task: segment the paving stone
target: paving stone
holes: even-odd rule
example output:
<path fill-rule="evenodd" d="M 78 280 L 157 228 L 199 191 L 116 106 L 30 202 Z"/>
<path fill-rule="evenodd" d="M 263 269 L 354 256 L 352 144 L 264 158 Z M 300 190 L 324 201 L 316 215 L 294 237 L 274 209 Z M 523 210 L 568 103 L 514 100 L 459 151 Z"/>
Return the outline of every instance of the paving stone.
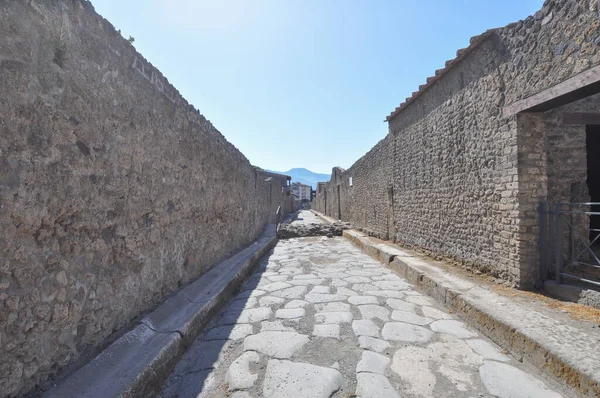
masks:
<path fill-rule="evenodd" d="M 254 398 L 248 392 L 244 391 L 236 391 L 229 397 L 232 398 Z"/>
<path fill-rule="evenodd" d="M 340 324 L 322 324 L 320 325 L 314 325 L 313 334 L 314 336 L 325 337 L 331 338 L 340 339 Z"/>
<path fill-rule="evenodd" d="M 431 329 L 436 332 L 449 334 L 461 338 L 471 338 L 476 336 L 477 334 L 467 329 L 464 323 L 454 320 L 439 320 L 434 322 L 430 325 Z"/>
<path fill-rule="evenodd" d="M 377 297 L 371 296 L 351 296 L 349 297 L 348 298 L 348 302 L 353 305 L 376 304 L 374 305 L 378 305 L 378 301 Z"/>
<path fill-rule="evenodd" d="M 284 298 L 269 296 L 264 296 L 259 299 L 259 301 L 260 305 L 264 307 L 265 306 L 275 305 L 279 305 L 285 302 Z"/>
<path fill-rule="evenodd" d="M 254 307 L 256 306 L 258 302 L 257 298 L 253 297 L 249 298 L 246 298 L 237 300 L 232 302 L 227 308 L 227 312 L 232 311 L 240 311 L 240 312 L 245 309 L 249 309 Z"/>
<path fill-rule="evenodd" d="M 269 331 L 249 336 L 244 339 L 244 351 L 256 351 L 275 358 L 282 359 L 290 358 L 293 354 L 302 348 L 310 339 L 306 336 L 296 332 L 278 331 Z"/>
<path fill-rule="evenodd" d="M 358 292 L 375 291 L 379 290 L 380 289 L 371 284 L 367 284 L 362 283 L 358 284 L 353 284 L 351 288 L 356 291 Z"/>
<path fill-rule="evenodd" d="M 327 294 L 330 293 L 330 287 L 328 286 L 316 286 L 308 293 L 311 294 L 316 294 L 323 293 Z"/>
<path fill-rule="evenodd" d="M 280 398 L 285 397 L 292 398 L 328 398 L 341 388 L 343 381 L 343 377 L 340 372 L 334 369 L 323 367 L 305 363 L 297 363 L 289 361 L 269 360 L 263 384 L 263 397 L 268 398 Z"/>
<path fill-rule="evenodd" d="M 423 306 L 421 309 L 424 315 L 425 316 L 429 318 L 438 319 L 450 319 L 454 318 L 451 315 L 432 307 L 427 306 Z"/>
<path fill-rule="evenodd" d="M 253 333 L 253 326 L 250 324 L 240 324 L 232 326 L 224 326 L 216 327 L 208 331 L 205 336 L 204 340 L 237 340 L 242 339 L 249 335 Z"/>
<path fill-rule="evenodd" d="M 372 282 L 371 278 L 364 276 L 351 276 L 344 279 L 346 280 L 344 281 L 348 282 L 352 284 L 359 284 L 364 283 L 368 284 Z"/>
<path fill-rule="evenodd" d="M 320 279 L 317 275 L 311 274 L 301 274 L 303 275 L 298 275 L 294 276 L 293 280 L 301 280 L 316 279 Z"/>
<path fill-rule="evenodd" d="M 391 319 L 396 321 L 408 323 L 422 326 L 427 325 L 433 322 L 433 319 L 422 317 L 411 312 L 396 310 L 392 311 Z"/>
<path fill-rule="evenodd" d="M 280 309 L 276 311 L 275 316 L 278 318 L 284 319 L 288 319 L 299 318 L 305 315 L 305 310 L 302 308 L 295 308 L 293 309 Z"/>
<path fill-rule="evenodd" d="M 374 290 L 372 291 L 365 291 L 364 290 L 363 295 L 370 295 L 380 297 L 391 298 L 395 298 L 399 299 L 404 297 L 404 293 L 400 291 L 390 290 Z"/>
<path fill-rule="evenodd" d="M 517 397 L 540 398 L 557 398 L 562 397 L 562 395 L 547 388 L 543 382 L 524 372 L 512 366 L 505 363 L 490 361 L 485 361 L 479 370 L 481 379 L 490 394 L 499 397 Z"/>
<path fill-rule="evenodd" d="M 278 275 L 275 275 L 267 277 L 268 280 L 272 282 L 281 282 L 286 281 L 290 278 L 289 277 L 285 275 L 281 275 L 277 274 Z"/>
<path fill-rule="evenodd" d="M 270 295 L 283 298 L 288 299 L 297 299 L 302 298 L 302 296 L 306 293 L 307 289 L 305 286 L 296 286 L 274 292 Z"/>
<path fill-rule="evenodd" d="M 393 274 L 384 274 L 386 275 L 373 276 L 370 278 L 374 281 L 396 281 L 400 280 L 399 277 Z"/>
<path fill-rule="evenodd" d="M 315 304 L 314 307 L 316 312 L 349 312 L 351 308 L 352 307 L 348 304 L 341 302 L 329 302 L 331 303 L 327 303 Z"/>
<path fill-rule="evenodd" d="M 335 279 L 331 281 L 331 285 L 337 287 L 344 287 L 348 286 L 348 282 L 345 281 L 341 279 Z"/>
<path fill-rule="evenodd" d="M 292 309 L 293 308 L 301 308 L 305 307 L 310 304 L 306 301 L 302 300 L 293 300 L 285 304 L 284 308 Z"/>
<path fill-rule="evenodd" d="M 403 311 L 416 313 L 417 306 L 414 304 L 403 300 L 391 298 L 386 300 L 386 304 L 390 307 L 396 310 L 400 310 Z"/>
<path fill-rule="evenodd" d="M 433 300 L 431 298 L 420 295 L 416 295 L 418 296 L 411 296 L 406 298 L 407 301 L 418 305 L 425 306 L 432 306 L 435 304 Z"/>
<path fill-rule="evenodd" d="M 390 362 L 390 359 L 384 355 L 377 353 L 371 351 L 365 350 L 362 354 L 361 360 L 357 363 L 356 371 L 357 373 L 364 372 L 375 373 L 380 374 L 384 374 Z"/>
<path fill-rule="evenodd" d="M 352 323 L 352 328 L 356 336 L 368 336 L 376 338 L 380 336 L 379 328 L 372 320 L 366 320 L 354 320 Z"/>
<path fill-rule="evenodd" d="M 401 398 L 400 397 L 386 377 L 382 375 L 373 373 L 357 373 L 357 380 L 356 397 L 359 398 Z"/>
<path fill-rule="evenodd" d="M 326 279 L 303 279 L 299 280 L 292 280 L 287 283 L 289 283 L 296 286 L 301 286 L 318 285 L 322 284 L 325 280 Z"/>
<path fill-rule="evenodd" d="M 344 287 L 340 287 L 338 288 L 337 289 L 337 294 L 339 294 L 349 296 L 356 296 L 359 294 L 355 292 L 354 291 Z"/>
<path fill-rule="evenodd" d="M 501 353 L 494 345 L 484 340 L 480 339 L 470 339 L 465 341 L 475 352 L 481 356 L 486 359 L 504 362 L 508 362 L 509 358 Z"/>
<path fill-rule="evenodd" d="M 241 312 L 226 312 L 223 316 L 219 322 L 222 325 L 226 325 L 240 323 L 250 323 L 257 322 L 269 319 L 272 315 L 272 311 L 270 307 L 260 307 L 244 310 Z"/>
<path fill-rule="evenodd" d="M 399 280 L 395 281 L 376 281 L 372 282 L 372 284 L 383 290 L 404 290 L 412 288 L 412 286 L 406 282 Z"/>
<path fill-rule="evenodd" d="M 423 343 L 428 341 L 433 337 L 433 333 L 431 331 L 420 326 L 397 322 L 387 322 L 382 329 L 382 336 L 385 340 L 398 341 L 417 343 Z"/>
<path fill-rule="evenodd" d="M 363 349 L 371 350 L 377 352 L 382 352 L 390 347 L 390 343 L 381 339 L 376 338 L 368 336 L 359 336 L 358 339 L 359 347 Z"/>
<path fill-rule="evenodd" d="M 260 287 L 262 291 L 263 290 L 268 292 L 272 292 L 286 288 L 291 287 L 292 285 L 286 282 L 275 282 Z"/>
<path fill-rule="evenodd" d="M 310 293 L 305 295 L 304 299 L 312 303 L 328 302 L 337 301 L 342 301 L 346 300 L 347 296 L 335 294 Z"/>
<path fill-rule="evenodd" d="M 296 330 L 292 327 L 283 326 L 282 321 L 277 320 L 275 321 L 265 321 L 261 322 L 261 327 L 260 332 L 271 331 L 294 331 Z"/>
<path fill-rule="evenodd" d="M 232 363 L 228 369 L 226 376 L 229 391 L 250 388 L 258 378 L 258 374 L 251 373 L 250 368 L 250 363 L 258 363 L 260 359 L 259 355 L 256 352 L 250 351 L 245 352 Z"/>
<path fill-rule="evenodd" d="M 363 319 L 373 319 L 377 318 L 383 320 L 381 321 L 388 322 L 389 318 L 390 311 L 386 308 L 379 305 L 360 305 L 358 307 L 361 313 Z"/>
<path fill-rule="evenodd" d="M 315 322 L 328 324 L 347 323 L 352 322 L 353 316 L 351 312 L 323 312 L 315 314 L 314 319 L 315 317 Z"/>

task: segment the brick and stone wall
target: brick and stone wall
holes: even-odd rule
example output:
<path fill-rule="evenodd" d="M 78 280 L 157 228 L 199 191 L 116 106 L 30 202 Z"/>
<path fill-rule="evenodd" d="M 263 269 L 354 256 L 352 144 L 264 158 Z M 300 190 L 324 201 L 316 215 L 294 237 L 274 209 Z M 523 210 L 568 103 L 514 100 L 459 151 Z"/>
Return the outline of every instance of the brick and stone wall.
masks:
<path fill-rule="evenodd" d="M 552 114 L 503 116 L 501 108 L 561 82 L 600 63 L 600 20 L 598 16 L 598 2 L 594 0 L 548 0 L 536 15 L 472 39 L 470 47 L 459 51 L 455 60 L 450 62 L 389 116 L 389 135 L 344 173 L 324 185 L 328 206 L 324 207 L 322 198 L 317 198 L 317 209 L 337 218 L 337 207 L 332 207 L 330 198 L 340 186 L 342 218 L 374 234 L 437 255 L 447 257 L 491 273 L 521 287 L 531 287 L 537 278 L 538 255 L 537 240 L 539 232 L 537 207 L 539 202 L 555 195 L 564 196 L 573 183 L 586 184 L 580 167 L 585 165 L 585 152 L 581 151 L 581 130 L 554 130 L 555 138 L 544 139 L 549 132 L 539 126 L 539 117 L 551 124 Z M 559 148 L 569 139 L 579 140 L 568 154 Z M 546 168 L 546 159 L 556 159 L 554 165 Z M 592 99 L 587 104 L 595 107 L 598 102 Z M 351 176 L 353 187 L 346 186 Z"/>
<path fill-rule="evenodd" d="M 175 88 L 84 0 L 29 1 L 0 1 L 0 192 L 0 396 L 10 396 L 28 391 L 141 314 L 233 252 L 254 241 L 267 222 L 274 222 L 274 212 L 280 204 L 289 210 L 292 202 L 282 189 L 286 182 L 276 178 L 267 180 L 211 123 L 181 97 Z"/>

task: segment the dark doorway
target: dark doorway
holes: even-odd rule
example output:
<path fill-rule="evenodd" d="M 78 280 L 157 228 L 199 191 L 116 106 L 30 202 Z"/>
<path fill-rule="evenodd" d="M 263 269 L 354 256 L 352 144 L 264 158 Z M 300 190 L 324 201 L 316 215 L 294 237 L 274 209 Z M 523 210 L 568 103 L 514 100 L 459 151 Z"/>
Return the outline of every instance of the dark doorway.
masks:
<path fill-rule="evenodd" d="M 600 125 L 587 125 L 586 130 L 587 168 L 587 183 L 591 199 L 590 201 L 596 203 L 600 203 Z M 590 215 L 590 240 L 595 239 L 600 233 L 600 215 Z M 600 212 L 600 205 L 591 205 L 591 211 L 596 212 Z"/>

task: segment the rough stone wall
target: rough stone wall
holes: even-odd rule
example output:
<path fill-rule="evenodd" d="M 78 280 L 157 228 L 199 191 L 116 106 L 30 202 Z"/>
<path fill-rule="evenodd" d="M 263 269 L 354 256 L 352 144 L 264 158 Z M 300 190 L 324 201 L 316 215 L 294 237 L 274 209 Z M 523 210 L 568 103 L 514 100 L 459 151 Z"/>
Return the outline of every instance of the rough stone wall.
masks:
<path fill-rule="evenodd" d="M 139 315 L 149 309 L 179 287 L 204 273 L 220 260 L 253 241 L 285 198 L 278 180 L 265 181 L 249 163 L 203 116 L 183 99 L 174 87 L 102 18 L 95 13 L 90 3 L 80 0 L 28 1 L 0 1 L 0 182 L 0 397 L 26 392 Z"/>
<path fill-rule="evenodd" d="M 381 160 L 391 158 L 393 199 L 394 239 L 401 243 L 455 259 L 490 272 L 522 287 L 533 286 L 538 262 L 537 236 L 539 232 L 537 206 L 547 195 L 546 175 L 541 170 L 545 155 L 544 133 L 528 127 L 528 119 L 524 115 L 503 117 L 503 107 L 561 82 L 589 68 L 600 64 L 598 2 L 594 0 L 548 0 L 537 14 L 524 20 L 490 32 L 486 36 L 473 41 L 473 47 L 458 52 L 459 59 L 451 63 L 426 85 L 421 87 L 418 95 L 395 113 L 389 120 L 390 135 L 338 179 L 342 181 L 356 175 L 373 173 L 373 154 Z M 367 187 L 366 181 L 354 177 L 353 193 L 342 197 L 343 218 L 367 230 L 382 232 L 382 220 L 365 216 L 372 208 L 385 203 L 389 171 L 380 165 L 381 178 L 367 180 L 374 185 Z"/>

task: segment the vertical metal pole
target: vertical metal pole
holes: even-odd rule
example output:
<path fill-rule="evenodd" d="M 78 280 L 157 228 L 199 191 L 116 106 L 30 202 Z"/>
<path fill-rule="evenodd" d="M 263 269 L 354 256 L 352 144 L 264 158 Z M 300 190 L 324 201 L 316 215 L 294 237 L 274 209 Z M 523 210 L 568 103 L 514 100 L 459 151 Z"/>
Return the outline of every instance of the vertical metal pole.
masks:
<path fill-rule="evenodd" d="M 547 232 L 548 202 L 541 202 L 539 206 L 539 219 L 540 223 L 539 246 L 539 270 L 538 281 L 535 286 L 539 289 L 543 289 L 543 281 L 547 279 L 548 275 L 547 250 L 548 245 L 547 238 L 548 234 Z"/>
<path fill-rule="evenodd" d="M 563 265 L 563 241 L 562 226 L 560 209 L 560 204 L 556 204 L 555 207 L 555 271 L 555 277 L 556 283 L 562 284 L 562 274 L 561 276 Z"/>

